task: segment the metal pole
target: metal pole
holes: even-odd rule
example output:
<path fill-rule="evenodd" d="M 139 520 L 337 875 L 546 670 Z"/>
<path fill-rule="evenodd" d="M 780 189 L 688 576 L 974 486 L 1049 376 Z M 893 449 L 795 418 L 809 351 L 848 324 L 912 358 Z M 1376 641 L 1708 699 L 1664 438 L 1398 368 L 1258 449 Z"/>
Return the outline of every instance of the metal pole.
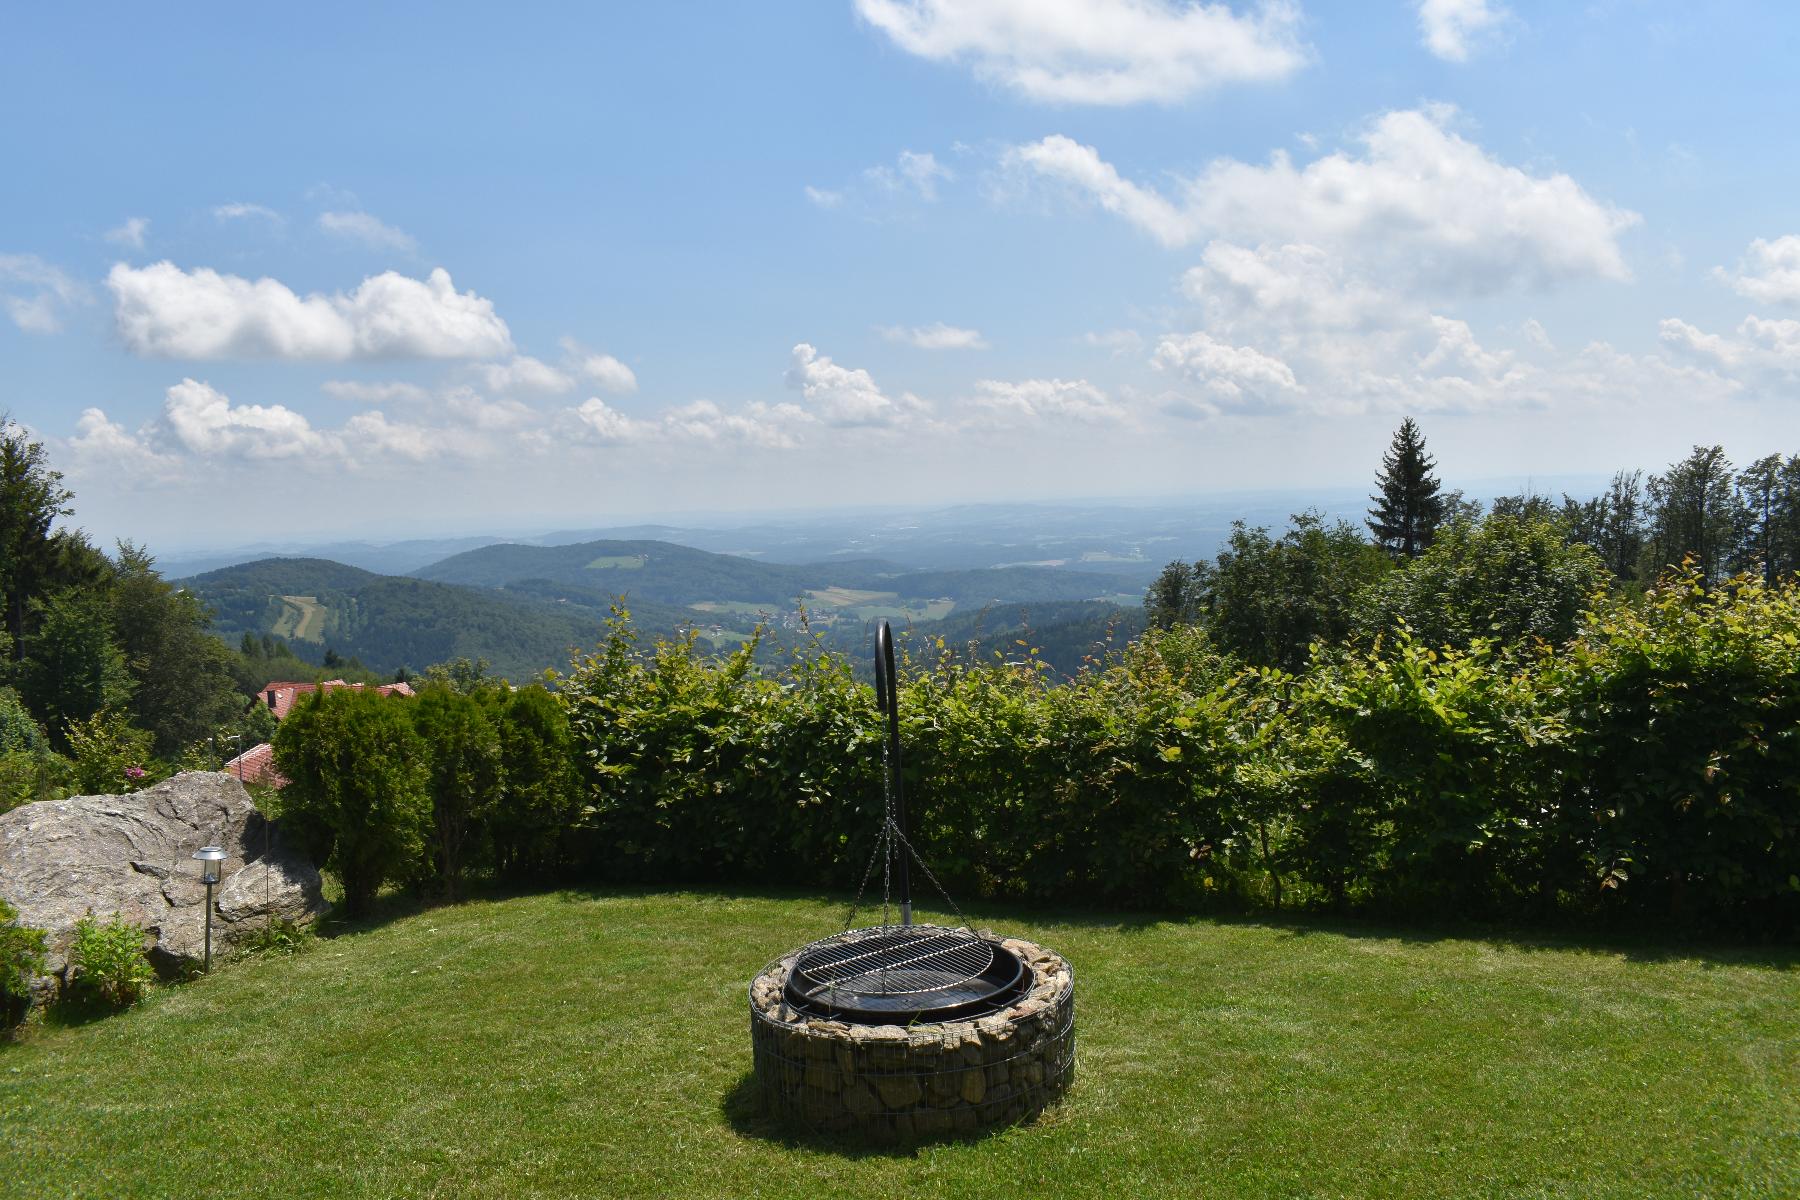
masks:
<path fill-rule="evenodd" d="M 206 888 L 205 936 L 205 972 L 210 973 L 211 948 L 210 943 L 213 888 L 217 880 L 216 876 L 209 875 L 205 878 Z"/>
<path fill-rule="evenodd" d="M 888 622 L 883 619 L 877 629 L 876 677 L 878 702 L 887 719 L 887 766 L 896 827 L 901 842 L 897 877 L 902 926 L 912 926 L 912 909 L 910 889 L 910 848 L 906 841 L 907 825 L 901 770 L 897 678 L 892 632 Z"/>

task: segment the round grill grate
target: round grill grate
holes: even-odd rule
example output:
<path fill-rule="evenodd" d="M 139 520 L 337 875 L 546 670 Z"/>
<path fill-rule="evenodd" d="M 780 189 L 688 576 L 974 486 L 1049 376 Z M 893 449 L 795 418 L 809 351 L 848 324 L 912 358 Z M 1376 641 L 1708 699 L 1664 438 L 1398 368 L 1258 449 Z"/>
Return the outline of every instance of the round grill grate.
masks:
<path fill-rule="evenodd" d="M 996 1011 L 1012 1003 L 1029 985 L 1030 973 L 1024 962 L 1009 950 L 964 928 L 952 929 L 932 924 L 854 929 L 803 947 L 789 972 L 784 991 L 788 1002 L 801 1010 L 839 1020 L 870 1024 L 901 1024 L 969 1018 Z"/>

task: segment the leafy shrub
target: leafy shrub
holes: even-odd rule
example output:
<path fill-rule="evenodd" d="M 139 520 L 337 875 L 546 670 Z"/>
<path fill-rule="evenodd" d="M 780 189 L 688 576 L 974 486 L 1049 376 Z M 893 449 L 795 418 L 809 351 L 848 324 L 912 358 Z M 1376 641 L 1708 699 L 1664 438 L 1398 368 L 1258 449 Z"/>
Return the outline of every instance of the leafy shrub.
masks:
<path fill-rule="evenodd" d="M 337 874 L 343 885 L 348 913 L 366 915 L 383 883 L 407 881 L 416 875 L 432 825 L 432 804 L 426 788 L 426 749 L 415 730 L 404 698 L 384 696 L 372 690 L 337 689 L 315 691 L 284 719 L 273 744 L 276 767 L 290 782 L 283 790 L 281 817 L 300 845 Z"/>
<path fill-rule="evenodd" d="M 1663 580 L 1640 604 L 1616 604 L 1598 615 L 1568 653 L 1549 660 L 1543 673 L 1544 692 L 1566 708 L 1573 735 L 1564 761 L 1560 797 L 1565 840 L 1584 870 L 1569 886 L 1579 895 L 1656 917 L 1706 918 L 1770 932 L 1800 927 L 1800 590 L 1791 583 L 1772 587 L 1749 575 L 1708 590 L 1692 563 Z"/>
<path fill-rule="evenodd" d="M 29 803 L 60 798 L 68 795 L 73 776 L 70 761 L 46 747 L 35 750 L 17 750 L 0 753 L 0 813 Z"/>
<path fill-rule="evenodd" d="M 852 829 L 873 839 L 879 810 L 878 743 L 872 691 L 853 682 L 847 663 L 827 655 L 798 655 L 778 679 L 754 671 L 755 638 L 725 659 L 707 660 L 698 653 L 693 635 L 640 654 L 627 617 L 620 613 L 598 653 L 579 661 L 559 686 L 588 799 L 585 834 L 590 868 L 615 879 L 795 879 L 796 864 L 805 863 L 811 876 L 841 884 L 851 881 L 848 846 Z"/>
<path fill-rule="evenodd" d="M 33 981 L 44 974 L 46 966 L 46 931 L 19 924 L 17 910 L 0 899 L 0 1029 L 18 1024 L 31 1008 Z"/>
<path fill-rule="evenodd" d="M 1497 512 L 1479 520 L 1459 518 L 1439 528 L 1425 553 L 1368 587 L 1357 599 L 1358 625 L 1365 638 L 1406 628 L 1425 647 L 1468 649 L 1479 639 L 1501 646 L 1528 646 L 1536 639 L 1560 646 L 1575 636 L 1579 617 L 1606 588 L 1612 576 L 1603 559 L 1589 546 L 1568 541 L 1564 525 L 1555 518 Z"/>
<path fill-rule="evenodd" d="M 241 957 L 284 957 L 299 954 L 311 948 L 317 941 L 317 936 L 311 927 L 288 920 L 277 918 L 264 925 L 252 928 L 240 937 L 237 944 L 237 954 Z"/>
<path fill-rule="evenodd" d="M 77 1000 L 96 1000 L 110 1008 L 121 1009 L 137 1003 L 155 976 L 143 952 L 145 931 L 116 913 L 104 924 L 98 923 L 91 911 L 77 923 L 69 955 L 69 985 Z"/>
<path fill-rule="evenodd" d="M 149 733 L 132 727 L 124 713 L 116 708 L 95 712 L 91 717 L 68 721 L 66 734 L 72 761 L 72 783 L 78 794 L 105 795 L 128 793 L 157 782 L 164 770 L 152 756 L 152 739 Z"/>

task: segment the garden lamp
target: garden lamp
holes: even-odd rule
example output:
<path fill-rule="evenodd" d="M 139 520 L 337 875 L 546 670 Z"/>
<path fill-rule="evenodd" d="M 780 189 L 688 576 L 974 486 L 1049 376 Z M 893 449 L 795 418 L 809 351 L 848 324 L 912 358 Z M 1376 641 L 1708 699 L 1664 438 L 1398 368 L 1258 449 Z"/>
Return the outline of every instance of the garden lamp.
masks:
<path fill-rule="evenodd" d="M 211 949 L 210 945 L 213 901 L 213 888 L 220 882 L 219 873 L 221 868 L 217 865 L 226 859 L 228 853 L 217 845 L 202 846 L 190 857 L 201 861 L 201 881 L 206 887 L 205 922 L 205 971 L 210 972 Z"/>

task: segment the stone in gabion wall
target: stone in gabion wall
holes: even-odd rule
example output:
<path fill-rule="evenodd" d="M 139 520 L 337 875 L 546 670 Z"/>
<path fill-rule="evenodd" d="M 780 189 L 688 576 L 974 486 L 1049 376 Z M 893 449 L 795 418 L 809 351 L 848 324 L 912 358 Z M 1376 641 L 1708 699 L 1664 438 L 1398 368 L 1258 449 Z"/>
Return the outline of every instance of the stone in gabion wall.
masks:
<path fill-rule="evenodd" d="M 767 967 L 750 985 L 750 1002 L 755 1078 L 768 1112 L 824 1133 L 856 1134 L 884 1141 L 912 1141 L 967 1133 L 1029 1119 L 1061 1095 L 1073 1079 L 1075 1052 L 1073 971 L 1060 955 L 1027 941 L 983 933 L 979 935 L 1020 956 L 1032 971 L 1032 985 L 1016 1003 L 989 1016 L 948 1022 L 873 1026 L 823 1019 L 794 1010 L 784 999 L 783 985 L 799 951 Z"/>

